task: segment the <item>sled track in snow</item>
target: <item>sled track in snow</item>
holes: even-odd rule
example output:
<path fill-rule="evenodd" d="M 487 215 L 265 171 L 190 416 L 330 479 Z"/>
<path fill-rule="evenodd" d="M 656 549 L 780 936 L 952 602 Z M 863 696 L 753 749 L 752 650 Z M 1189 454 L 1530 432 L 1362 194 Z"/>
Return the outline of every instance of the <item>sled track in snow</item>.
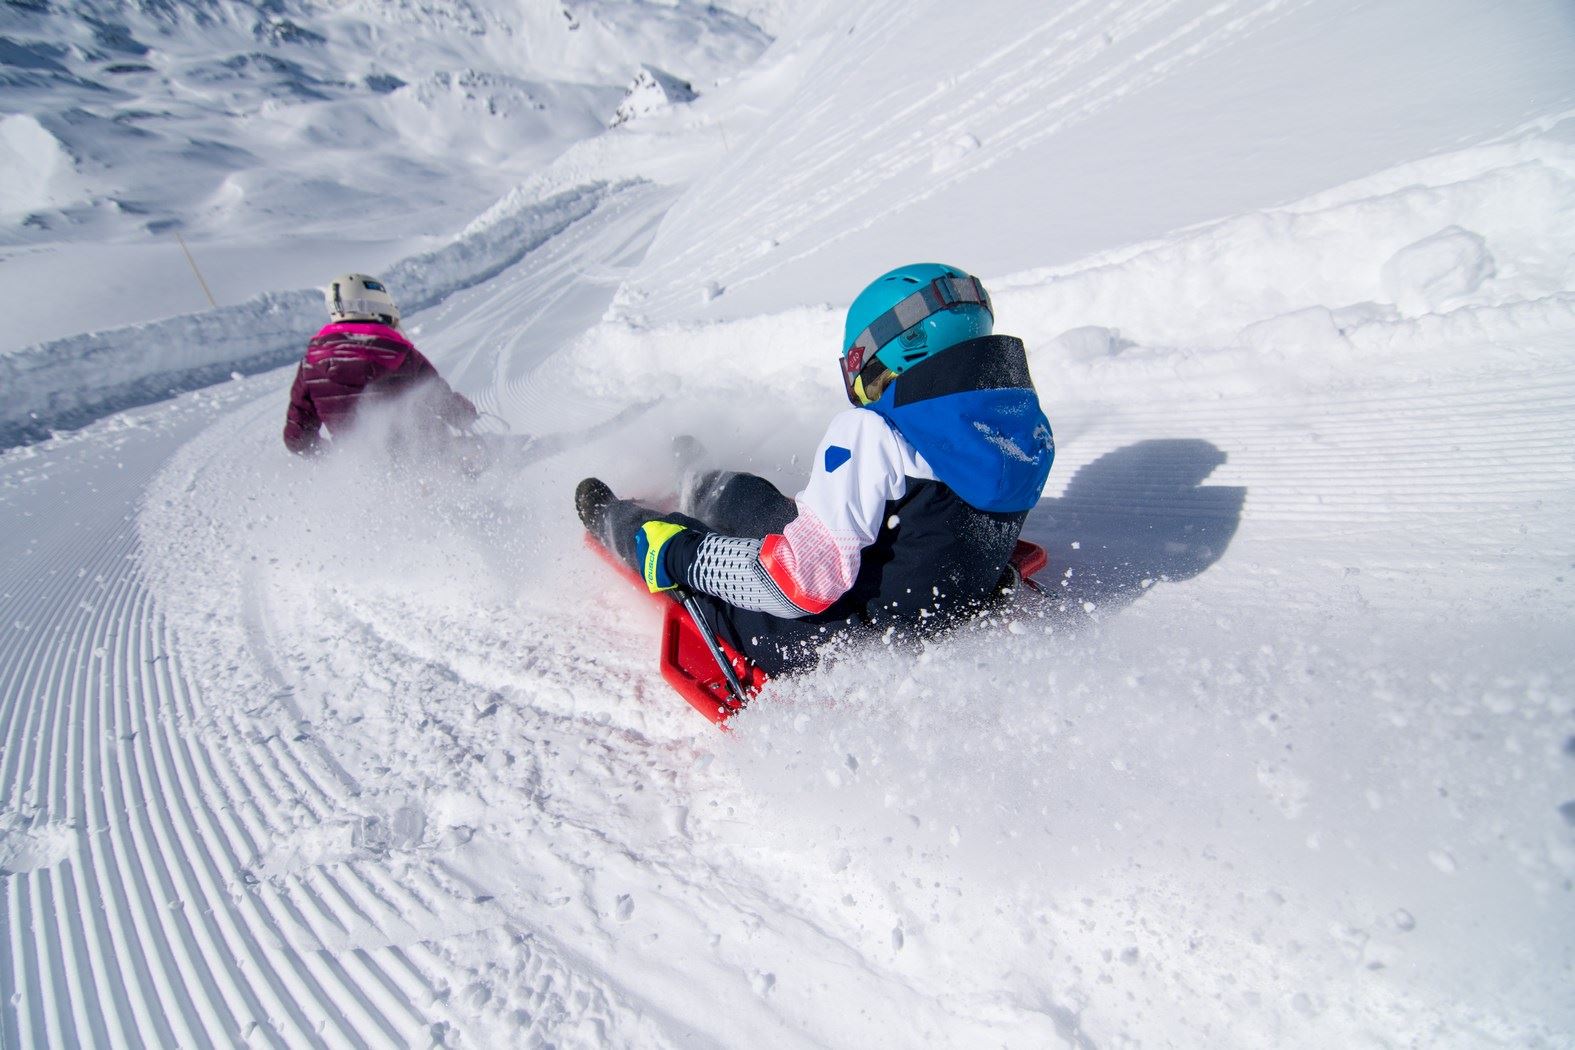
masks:
<path fill-rule="evenodd" d="M 132 426 L 107 423 L 0 463 L 0 504 L 15 527 L 0 543 L 0 1024 L 0 1046 L 421 1045 L 444 1037 L 450 993 L 481 976 L 457 942 L 479 934 L 509 938 L 511 966 L 485 979 L 508 982 L 509 1032 L 591 1046 L 622 1028 L 612 1002 L 621 996 L 529 916 L 513 915 L 424 844 L 376 843 L 366 823 L 381 811 L 300 716 L 289 675 L 270 662 L 277 656 L 266 606 L 245 601 L 246 658 L 259 664 L 234 682 L 198 680 L 202 659 L 188 659 L 143 576 L 136 521 L 143 494 L 185 440 L 222 417 L 202 396 L 137 411 Z M 199 473 L 275 438 L 278 379 L 265 375 L 218 396 L 229 441 L 205 444 L 194 466 Z M 640 205 L 591 241 L 609 256 L 608 237 L 638 253 L 668 198 L 635 188 Z M 544 311 L 566 293 L 563 285 L 536 286 L 532 311 Z M 491 294 L 525 294 L 505 280 Z M 488 377 L 507 393 L 512 376 Z"/>
<path fill-rule="evenodd" d="M 562 375 L 575 367 L 574 359 L 551 352 L 571 343 L 592 319 L 605 315 L 624 276 L 643 257 L 656 228 L 677 197 L 672 188 L 650 183 L 633 183 L 608 194 L 587 219 L 570 226 L 491 281 L 458 294 L 434 310 L 426 324 L 440 331 L 432 351 L 442 354 L 449 343 L 454 345 L 452 378 L 460 388 L 483 391 L 489 405 L 529 424 L 536 433 L 581 429 L 586 420 L 609 414 L 598 398 L 582 393 Z"/>
<path fill-rule="evenodd" d="M 0 960 L 5 1046 L 223 1045 L 246 1040 L 284 1046 L 322 1040 L 342 1046 L 411 1041 L 426 1025 L 420 1010 L 434 992 L 412 952 L 388 946 L 339 953 L 285 948 L 291 927 L 333 924 L 336 910 L 368 909 L 363 901 L 391 893 L 357 871 L 329 881 L 329 895 L 270 900 L 246 885 L 242 876 L 283 807 L 317 804 L 323 773 L 306 747 L 278 738 L 239 748 L 226 744 L 227 728 L 211 719 L 183 670 L 159 611 L 138 577 L 134 520 L 129 513 L 111 522 L 88 523 L 36 546 L 22 579 L 7 588 L 0 654 L 4 758 L 0 760 L 0 806 L 7 814 L 9 876 L 0 882 L 0 907 L 6 929 Z M 144 478 L 132 477 L 124 495 L 129 505 Z"/>
<path fill-rule="evenodd" d="M 354 847 L 356 786 L 295 714 L 286 688 L 249 706 L 193 680 L 157 602 L 140 577 L 134 506 L 171 443 L 154 434 L 144 469 L 123 472 L 115 491 L 95 494 L 126 513 L 97 515 L 72 499 L 82 481 L 67 467 L 28 487 L 29 502 L 61 522 L 82 513 L 82 525 L 37 535 L 0 583 L 0 741 L 0 1046 L 419 1046 L 440 1037 L 443 998 L 468 969 L 443 953 L 439 942 L 517 923 L 440 861 Z M 553 946 L 510 932 L 517 943 L 510 991 L 532 1009 L 517 1026 L 595 1023 L 609 1012 L 605 992 L 569 971 Z M 239 415 L 272 419 L 276 405 L 268 398 Z M 99 449 L 95 469 L 126 450 Z M 326 832 L 333 847 L 312 846 Z"/>

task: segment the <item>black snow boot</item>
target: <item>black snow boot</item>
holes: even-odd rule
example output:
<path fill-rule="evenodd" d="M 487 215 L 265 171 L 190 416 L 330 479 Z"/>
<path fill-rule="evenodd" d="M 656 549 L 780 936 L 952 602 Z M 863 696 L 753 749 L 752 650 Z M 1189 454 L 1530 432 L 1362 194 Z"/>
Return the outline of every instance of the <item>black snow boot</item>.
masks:
<path fill-rule="evenodd" d="M 607 508 L 616 498 L 611 488 L 599 479 L 592 477 L 580 481 L 575 492 L 575 505 L 577 513 L 585 528 L 598 538 L 605 540 L 603 526 Z"/>

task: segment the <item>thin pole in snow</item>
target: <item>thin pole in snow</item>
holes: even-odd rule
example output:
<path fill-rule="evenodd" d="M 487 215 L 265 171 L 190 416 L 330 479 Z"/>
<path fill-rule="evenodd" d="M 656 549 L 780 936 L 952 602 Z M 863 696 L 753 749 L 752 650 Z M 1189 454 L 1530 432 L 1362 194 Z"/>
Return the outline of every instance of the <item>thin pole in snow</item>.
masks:
<path fill-rule="evenodd" d="M 179 232 L 175 230 L 174 235 L 182 250 L 195 276 L 212 307 L 217 308 L 217 302 L 212 294 L 183 238 Z"/>

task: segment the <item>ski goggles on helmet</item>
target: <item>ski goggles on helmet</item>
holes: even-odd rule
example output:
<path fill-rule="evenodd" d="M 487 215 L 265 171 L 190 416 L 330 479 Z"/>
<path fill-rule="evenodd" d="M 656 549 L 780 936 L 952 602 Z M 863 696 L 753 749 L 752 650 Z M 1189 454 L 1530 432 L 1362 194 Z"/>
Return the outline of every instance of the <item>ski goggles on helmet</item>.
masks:
<path fill-rule="evenodd" d="M 906 366 L 892 368 L 878 358 L 879 351 L 931 316 L 960 305 L 980 305 L 993 316 L 993 308 L 988 294 L 979 280 L 973 276 L 956 277 L 947 276 L 938 278 L 911 294 L 877 317 L 859 333 L 844 351 L 841 364 L 845 389 L 850 402 L 859 408 L 877 400 L 884 387 L 884 381 L 906 370 Z"/>
<path fill-rule="evenodd" d="M 868 395 L 867 390 L 880 390 L 876 381 L 889 371 L 882 362 L 872 356 L 865 360 L 865 348 L 855 345 L 847 351 L 841 362 L 845 391 L 850 402 L 856 407 L 866 406 L 879 398 Z"/>

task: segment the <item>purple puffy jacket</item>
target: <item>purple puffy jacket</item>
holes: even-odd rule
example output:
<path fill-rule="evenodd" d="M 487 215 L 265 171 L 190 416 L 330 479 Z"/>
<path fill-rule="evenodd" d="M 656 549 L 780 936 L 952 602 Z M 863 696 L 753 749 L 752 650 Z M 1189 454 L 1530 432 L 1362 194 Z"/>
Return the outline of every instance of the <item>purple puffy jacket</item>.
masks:
<path fill-rule="evenodd" d="M 283 437 L 287 447 L 296 454 L 312 451 L 318 444 L 320 427 L 326 423 L 335 433 L 344 433 L 361 398 L 391 399 L 420 387 L 423 403 L 437 420 L 462 427 L 478 415 L 473 404 L 446 384 L 428 360 L 398 330 L 382 324 L 366 322 L 338 322 L 329 324 L 311 339 L 294 379 Z"/>

